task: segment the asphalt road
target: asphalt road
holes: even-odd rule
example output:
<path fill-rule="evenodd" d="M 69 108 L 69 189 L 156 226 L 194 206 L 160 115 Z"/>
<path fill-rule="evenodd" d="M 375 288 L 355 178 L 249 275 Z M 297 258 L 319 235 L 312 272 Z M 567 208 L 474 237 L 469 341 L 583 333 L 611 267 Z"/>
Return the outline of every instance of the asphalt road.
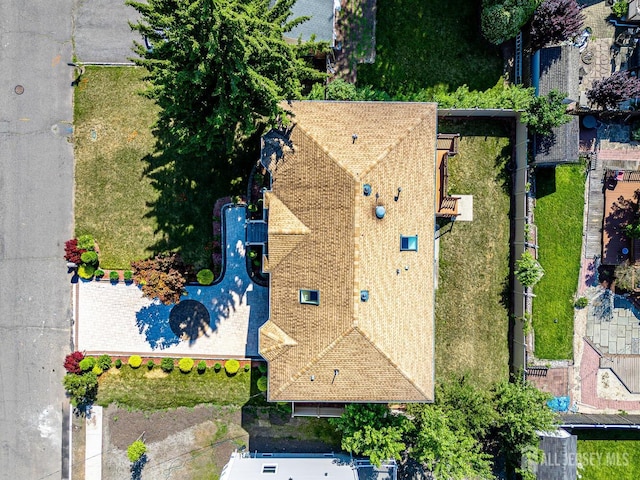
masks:
<path fill-rule="evenodd" d="M 71 59 L 72 0 L 48 0 L 28 4 L 21 0 L 3 0 L 0 4 L 0 396 L 0 479 L 30 480 L 67 478 L 63 461 L 65 423 L 61 412 L 67 401 L 61 383 L 64 371 L 62 362 L 70 347 L 71 290 L 63 256 L 64 241 L 72 236 L 73 182 L 73 150 L 65 135 L 72 121 L 72 70 L 67 64 Z M 24 88 L 21 96 L 15 92 L 17 84 Z"/>
<path fill-rule="evenodd" d="M 142 39 L 138 33 L 131 30 L 128 21 L 136 22 L 139 16 L 135 9 L 124 4 L 124 0 L 74 0 L 75 5 L 74 20 L 74 34 L 76 53 L 78 60 L 85 63 L 130 63 L 129 58 L 134 55 L 132 49 L 134 39 L 142 44 Z"/>

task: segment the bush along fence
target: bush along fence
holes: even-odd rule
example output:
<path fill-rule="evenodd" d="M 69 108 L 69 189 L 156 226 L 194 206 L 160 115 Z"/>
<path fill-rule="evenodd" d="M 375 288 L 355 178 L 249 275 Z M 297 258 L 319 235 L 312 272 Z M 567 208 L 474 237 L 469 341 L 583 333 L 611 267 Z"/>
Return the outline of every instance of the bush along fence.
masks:
<path fill-rule="evenodd" d="M 263 362 L 255 362 L 251 360 L 240 360 L 234 359 L 222 360 L 210 359 L 197 361 L 188 357 L 178 359 L 169 357 L 161 358 L 142 357 L 138 355 L 112 357 L 106 354 L 98 356 L 89 356 L 82 352 L 76 350 L 65 357 L 64 366 L 67 373 L 63 379 L 63 384 L 72 405 L 79 411 L 85 410 L 93 404 L 97 396 L 99 381 L 99 377 L 112 368 L 119 369 L 124 368 L 153 370 L 159 368 L 168 375 L 175 371 L 187 375 L 195 375 L 202 374 L 211 369 L 216 373 L 224 372 L 228 377 L 251 372 L 252 368 L 261 374 L 257 384 L 260 392 L 265 392 L 267 388 L 267 365 Z"/>

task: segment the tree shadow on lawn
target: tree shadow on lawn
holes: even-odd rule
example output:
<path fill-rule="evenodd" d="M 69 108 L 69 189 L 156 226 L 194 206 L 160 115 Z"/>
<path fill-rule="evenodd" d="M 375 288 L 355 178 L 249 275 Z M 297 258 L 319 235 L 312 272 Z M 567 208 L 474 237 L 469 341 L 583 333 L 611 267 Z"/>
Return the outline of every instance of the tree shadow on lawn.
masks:
<path fill-rule="evenodd" d="M 185 263 L 199 268 L 211 268 L 212 210 L 216 199 L 226 196 L 240 195 L 244 193 L 247 178 L 255 161 L 259 154 L 261 132 L 258 132 L 237 146 L 232 154 L 222 154 L 217 157 L 203 158 L 202 152 L 157 152 L 144 158 L 146 165 L 143 175 L 150 179 L 152 186 L 158 193 L 157 200 L 147 202 L 148 212 L 145 217 L 155 219 L 157 225 L 155 233 L 160 239 L 146 249 L 156 253 L 171 251 L 179 251 Z M 155 133 L 159 144 L 172 144 L 173 139 L 167 134 Z"/>

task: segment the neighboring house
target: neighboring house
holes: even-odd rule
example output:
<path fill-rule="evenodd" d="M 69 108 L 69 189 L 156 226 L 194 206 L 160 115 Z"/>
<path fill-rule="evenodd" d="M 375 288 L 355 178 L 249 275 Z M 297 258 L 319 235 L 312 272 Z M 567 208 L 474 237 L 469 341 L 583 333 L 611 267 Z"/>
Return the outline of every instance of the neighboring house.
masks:
<path fill-rule="evenodd" d="M 567 95 L 567 101 L 579 101 L 579 78 L 580 58 L 579 49 L 571 45 L 564 45 L 544 48 L 540 50 L 540 74 L 538 79 L 533 78 L 533 84 L 537 86 L 537 95 L 544 96 L 549 94 L 552 90 L 556 90 Z M 534 140 L 534 161 L 536 165 L 579 162 L 579 116 L 573 116 L 569 123 L 553 128 L 552 134 L 547 136 L 535 135 Z"/>
<path fill-rule="evenodd" d="M 378 467 L 372 466 L 368 460 L 357 460 L 345 455 L 327 454 L 246 453 L 233 452 L 229 461 L 222 471 L 220 480 L 243 480 L 263 478 L 268 479 L 323 480 L 327 479 L 340 480 L 397 480 L 397 467 L 395 461 L 389 461 Z"/>
<path fill-rule="evenodd" d="M 640 23 L 640 0 L 628 0 L 629 6 L 627 17 L 624 22 Z"/>
<path fill-rule="evenodd" d="M 335 28 L 336 14 L 340 7 L 340 0 L 297 0 L 291 8 L 292 14 L 290 19 L 302 17 L 311 17 L 307 21 L 293 28 L 290 32 L 286 32 L 284 36 L 294 42 L 300 38 L 303 41 L 309 41 L 313 35 L 316 41 L 323 41 L 328 42 L 331 47 L 335 47 Z"/>
<path fill-rule="evenodd" d="M 269 363 L 268 400 L 273 401 L 312 402 L 430 402 L 434 401 L 434 241 L 435 215 L 446 195 L 436 191 L 447 183 L 436 177 L 437 158 L 437 104 L 394 102 L 322 102 L 298 101 L 284 106 L 292 113 L 290 126 L 264 135 L 261 162 L 271 175 L 271 190 L 264 192 L 265 218 L 268 224 L 263 269 L 270 275 L 270 318 L 259 330 L 259 352 Z M 443 140 L 444 160 L 458 147 L 456 135 Z M 446 209 L 443 213 L 454 217 L 457 212 Z"/>
<path fill-rule="evenodd" d="M 543 459 L 541 463 L 532 465 L 537 480 L 577 480 L 577 436 L 569 433 L 563 429 L 559 429 L 553 432 L 540 432 L 540 448 L 543 453 Z"/>

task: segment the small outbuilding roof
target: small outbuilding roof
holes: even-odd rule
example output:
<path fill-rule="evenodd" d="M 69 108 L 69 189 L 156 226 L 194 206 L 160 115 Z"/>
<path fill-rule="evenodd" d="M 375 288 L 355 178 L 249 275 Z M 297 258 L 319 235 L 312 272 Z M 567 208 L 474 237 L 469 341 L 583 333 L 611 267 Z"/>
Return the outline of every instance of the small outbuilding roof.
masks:
<path fill-rule="evenodd" d="M 580 64 L 579 49 L 571 45 L 565 45 L 543 48 L 540 52 L 540 76 L 538 80 L 538 91 L 540 96 L 548 95 L 554 89 L 566 94 L 568 100 L 578 101 L 579 95 L 579 72 Z M 579 161 L 579 120 L 576 115 L 569 123 L 554 128 L 552 134 L 548 136 L 536 135 L 534 146 L 535 164 L 549 164 L 575 162 Z"/>

